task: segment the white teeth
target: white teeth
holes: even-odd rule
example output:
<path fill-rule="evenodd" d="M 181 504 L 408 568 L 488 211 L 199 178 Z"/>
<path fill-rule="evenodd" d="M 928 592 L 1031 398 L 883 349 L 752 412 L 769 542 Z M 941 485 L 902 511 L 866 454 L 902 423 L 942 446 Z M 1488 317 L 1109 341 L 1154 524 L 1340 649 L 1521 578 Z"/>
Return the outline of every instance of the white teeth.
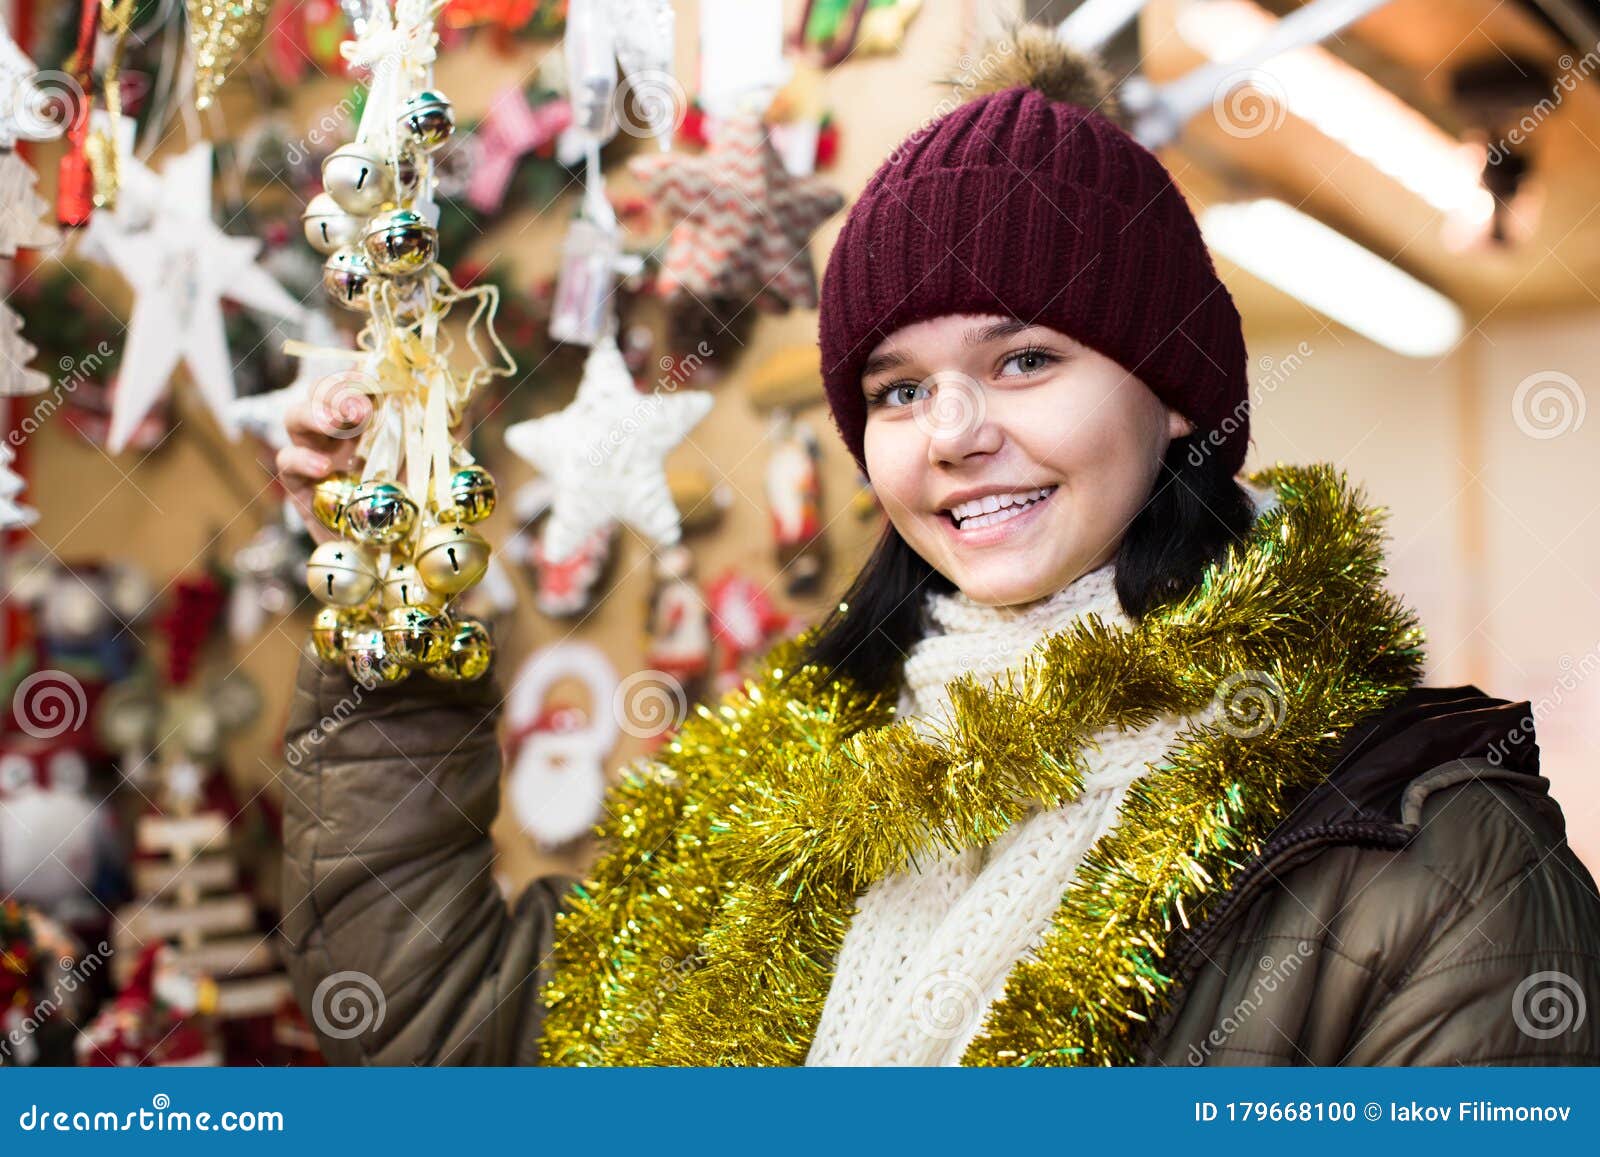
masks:
<path fill-rule="evenodd" d="M 1019 514 L 1034 502 L 1050 494 L 1056 487 L 1051 486 L 1036 489 L 996 495 L 991 495 L 961 503 L 948 511 L 961 529 L 971 529 L 1004 521 Z"/>

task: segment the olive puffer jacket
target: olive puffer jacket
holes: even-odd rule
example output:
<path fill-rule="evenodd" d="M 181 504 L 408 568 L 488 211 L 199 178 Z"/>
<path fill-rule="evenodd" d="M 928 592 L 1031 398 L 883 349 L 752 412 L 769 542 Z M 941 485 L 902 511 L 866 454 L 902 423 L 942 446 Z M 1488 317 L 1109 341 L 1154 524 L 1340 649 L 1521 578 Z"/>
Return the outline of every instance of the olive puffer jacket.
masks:
<path fill-rule="evenodd" d="M 1594 880 L 1566 843 L 1563 816 L 1538 771 L 1527 703 L 1511 704 L 1462 687 L 1416 689 L 1348 735 L 1323 785 L 1306 795 L 1200 924 L 1175 936 L 1166 961 L 1179 981 L 1167 1015 L 1146 1032 L 1142 1054 L 1146 1064 L 1335 1065 L 1600 1064 L 1600 900 Z M 494 680 L 452 687 L 423 680 L 367 692 L 308 656 L 302 662 L 287 737 L 284 934 L 296 990 L 334 1064 L 536 1064 L 555 919 L 571 881 L 537 879 L 509 906 L 491 876 L 495 853 L 488 831 L 499 806 L 501 759 L 495 733 L 500 695 Z"/>

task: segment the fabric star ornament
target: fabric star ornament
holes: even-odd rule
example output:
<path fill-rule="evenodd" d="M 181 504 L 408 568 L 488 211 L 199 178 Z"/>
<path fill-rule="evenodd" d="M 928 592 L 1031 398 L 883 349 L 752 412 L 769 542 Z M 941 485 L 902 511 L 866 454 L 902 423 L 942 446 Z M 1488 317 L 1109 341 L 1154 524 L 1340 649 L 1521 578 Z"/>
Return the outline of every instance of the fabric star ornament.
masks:
<path fill-rule="evenodd" d="M 128 229 L 120 216 L 97 215 L 96 251 L 127 280 L 135 295 L 106 446 L 118 454 L 165 391 L 174 369 L 182 361 L 223 430 L 232 438 L 235 428 L 228 404 L 236 397 L 232 365 L 226 341 L 222 305 L 223 298 L 281 317 L 296 319 L 304 309 L 255 261 L 260 241 L 224 235 L 211 216 L 212 147 L 203 143 L 170 160 L 161 174 L 154 213 L 144 228 Z"/>
<path fill-rule="evenodd" d="M 666 154 L 638 157 L 629 165 L 662 212 L 674 221 L 659 276 L 664 295 L 670 299 L 689 296 L 702 301 L 760 302 L 781 311 L 817 305 L 817 280 L 809 249 L 813 232 L 845 204 L 842 194 L 814 178 L 795 178 L 785 169 L 759 114 L 742 113 L 722 119 L 712 130 L 708 150 L 699 156 Z"/>
<path fill-rule="evenodd" d="M 505 430 L 506 445 L 549 479 L 554 492 L 550 512 L 542 530 L 541 547 L 546 558 L 559 563 L 578 551 L 597 529 L 614 522 L 626 524 L 662 547 L 676 543 L 682 537 L 679 514 L 671 496 L 664 464 L 666 456 L 711 410 L 714 396 L 703 391 L 639 394 L 613 336 L 598 340 L 586 362 L 578 392 L 570 406 L 550 416 L 517 423 Z"/>

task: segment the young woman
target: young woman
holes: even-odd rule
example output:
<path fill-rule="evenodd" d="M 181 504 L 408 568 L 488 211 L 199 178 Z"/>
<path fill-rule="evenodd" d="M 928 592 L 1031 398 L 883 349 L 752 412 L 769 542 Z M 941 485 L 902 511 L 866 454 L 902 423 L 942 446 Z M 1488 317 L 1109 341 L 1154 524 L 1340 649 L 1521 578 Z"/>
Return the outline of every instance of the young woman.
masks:
<path fill-rule="evenodd" d="M 1241 324 L 1183 199 L 1158 161 L 1098 110 L 1104 96 L 1041 35 L 1011 45 L 1002 82 L 908 139 L 865 188 L 834 248 L 824 282 L 820 329 L 827 391 L 839 434 L 873 482 L 889 518 L 877 551 L 828 621 L 774 650 L 743 689 L 692 715 L 659 757 L 631 768 L 609 798 L 605 853 L 584 883 L 538 879 L 508 908 L 490 878 L 499 783 L 496 688 L 419 682 L 357 694 L 343 673 L 304 661 L 288 736 L 286 936 L 297 986 L 334 1062 L 637 1064 L 1403 1064 L 1600 1063 L 1600 925 L 1600 902 L 1537 768 L 1527 709 L 1466 688 L 1420 688 L 1422 638 L 1413 615 L 1384 589 L 1379 516 L 1331 467 L 1278 468 L 1239 484 L 1249 419 Z M 300 500 L 345 446 L 307 410 L 280 465 Z"/>

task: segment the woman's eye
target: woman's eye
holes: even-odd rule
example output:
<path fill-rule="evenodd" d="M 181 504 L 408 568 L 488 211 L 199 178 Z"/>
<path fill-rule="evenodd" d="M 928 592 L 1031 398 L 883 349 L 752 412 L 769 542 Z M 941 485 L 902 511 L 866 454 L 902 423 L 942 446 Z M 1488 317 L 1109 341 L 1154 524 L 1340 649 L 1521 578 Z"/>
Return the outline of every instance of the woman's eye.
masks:
<path fill-rule="evenodd" d="M 917 391 L 923 391 L 927 388 L 921 383 L 913 382 L 905 382 L 888 386 L 876 396 L 886 406 L 895 407 L 909 405 L 913 403 L 923 395 Z"/>
<path fill-rule="evenodd" d="M 1002 373 L 1010 371 L 1024 374 L 1035 373 L 1049 366 L 1057 360 L 1054 355 L 1045 350 L 1029 349 L 1009 356 L 1002 365 Z"/>

